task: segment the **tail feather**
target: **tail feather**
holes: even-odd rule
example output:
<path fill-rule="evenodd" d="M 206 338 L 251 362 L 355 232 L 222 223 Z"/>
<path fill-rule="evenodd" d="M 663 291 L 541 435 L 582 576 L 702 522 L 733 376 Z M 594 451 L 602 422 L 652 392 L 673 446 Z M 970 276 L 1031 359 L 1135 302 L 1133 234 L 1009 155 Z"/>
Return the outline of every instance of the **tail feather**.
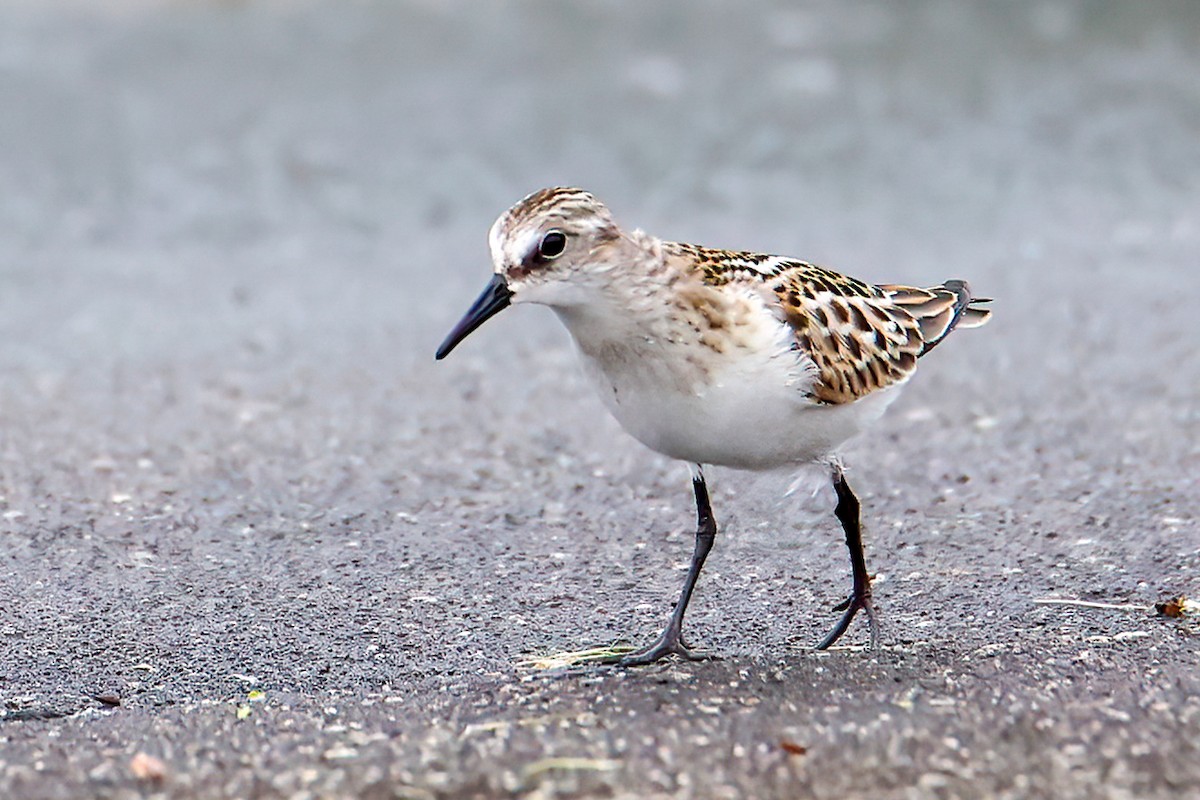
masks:
<path fill-rule="evenodd" d="M 985 324 L 991 316 L 991 310 L 982 306 L 990 302 L 990 298 L 972 298 L 968 284 L 960 280 L 949 280 L 940 286 L 923 289 L 912 287 L 893 285 L 880 286 L 892 301 L 915 319 L 920 327 L 923 346 L 919 356 L 929 352 L 957 327 L 972 328 Z"/>
<path fill-rule="evenodd" d="M 956 327 L 963 328 L 973 328 L 983 326 L 991 317 L 992 313 L 991 309 L 978 307 L 976 304 L 991 303 L 991 298 L 985 298 L 983 299 L 973 299 L 966 309 L 964 309 L 961 315 Z"/>

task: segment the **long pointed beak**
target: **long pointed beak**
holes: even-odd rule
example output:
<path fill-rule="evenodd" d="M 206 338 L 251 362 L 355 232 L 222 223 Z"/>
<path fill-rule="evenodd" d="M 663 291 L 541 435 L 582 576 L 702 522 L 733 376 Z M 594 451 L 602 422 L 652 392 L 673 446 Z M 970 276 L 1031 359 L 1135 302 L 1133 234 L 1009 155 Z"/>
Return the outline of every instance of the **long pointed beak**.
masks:
<path fill-rule="evenodd" d="M 435 357 L 439 361 L 446 356 L 464 339 L 487 320 L 510 305 L 512 293 L 503 277 L 499 274 L 495 274 L 479 297 L 438 348 Z"/>

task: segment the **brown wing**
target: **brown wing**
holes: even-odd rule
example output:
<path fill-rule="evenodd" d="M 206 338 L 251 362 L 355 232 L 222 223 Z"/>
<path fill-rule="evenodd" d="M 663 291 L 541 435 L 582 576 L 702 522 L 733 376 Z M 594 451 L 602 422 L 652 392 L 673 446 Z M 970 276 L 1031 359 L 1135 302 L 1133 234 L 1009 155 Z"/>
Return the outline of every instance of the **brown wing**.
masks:
<path fill-rule="evenodd" d="M 986 323 L 991 311 L 979 306 L 990 301 L 971 297 L 967 283 L 955 280 L 927 289 L 896 285 L 874 285 L 795 259 L 763 254 L 726 251 L 668 242 L 664 244 L 668 254 L 685 261 L 700 272 L 705 283 L 717 286 L 732 282 L 756 283 L 771 291 L 780 317 L 793 329 L 797 346 L 811 357 L 819 372 L 812 394 L 816 400 L 828 403 L 846 403 L 907 379 L 916 368 L 917 359 L 937 344 L 957 326 L 974 327 Z"/>
<path fill-rule="evenodd" d="M 772 288 L 784 318 L 795 331 L 797 345 L 806 350 L 818 368 L 818 381 L 812 392 L 816 399 L 828 403 L 846 403 L 907 379 L 916 368 L 917 359 L 941 341 L 956 325 L 975 326 L 985 323 L 991 311 L 971 305 L 987 301 L 973 300 L 965 283 L 954 281 L 928 289 L 894 285 L 872 286 L 807 264 L 781 273 Z"/>

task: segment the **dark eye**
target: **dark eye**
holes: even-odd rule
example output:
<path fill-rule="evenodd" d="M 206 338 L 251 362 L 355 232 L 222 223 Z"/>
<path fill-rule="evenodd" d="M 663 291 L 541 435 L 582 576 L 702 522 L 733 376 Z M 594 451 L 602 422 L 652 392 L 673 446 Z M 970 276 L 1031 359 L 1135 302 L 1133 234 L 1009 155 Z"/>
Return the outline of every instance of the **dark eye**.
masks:
<path fill-rule="evenodd" d="M 558 257 L 564 252 L 567 240 L 565 234 L 557 230 L 551 230 L 544 235 L 538 247 L 538 255 L 545 260 L 551 260 Z"/>

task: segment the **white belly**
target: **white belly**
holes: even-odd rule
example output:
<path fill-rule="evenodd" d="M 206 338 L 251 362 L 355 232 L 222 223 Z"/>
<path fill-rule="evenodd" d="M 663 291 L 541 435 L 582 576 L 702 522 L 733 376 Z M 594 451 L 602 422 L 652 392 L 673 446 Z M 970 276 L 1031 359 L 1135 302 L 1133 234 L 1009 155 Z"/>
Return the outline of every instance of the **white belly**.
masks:
<path fill-rule="evenodd" d="M 596 348 L 576 342 L 586 371 L 611 413 L 630 434 L 655 451 L 683 461 L 748 469 L 769 469 L 821 460 L 878 416 L 895 395 L 895 389 L 878 392 L 852 404 L 828 405 L 815 403 L 805 395 L 814 370 L 799 354 L 785 346 L 719 354 L 693 342 L 686 345 Z"/>

